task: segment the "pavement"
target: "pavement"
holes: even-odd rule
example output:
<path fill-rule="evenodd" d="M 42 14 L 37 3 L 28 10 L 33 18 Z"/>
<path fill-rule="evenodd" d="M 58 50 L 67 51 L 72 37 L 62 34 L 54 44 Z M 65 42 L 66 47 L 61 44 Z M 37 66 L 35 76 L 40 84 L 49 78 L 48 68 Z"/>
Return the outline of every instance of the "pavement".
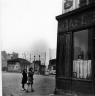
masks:
<path fill-rule="evenodd" d="M 21 84 L 21 79 L 22 75 L 19 73 L 9 73 L 3 72 L 2 75 L 2 91 L 3 95 L 1 96 L 93 96 L 91 95 L 86 95 L 80 94 L 76 95 L 78 94 L 65 93 L 62 95 L 56 95 L 54 94 L 55 86 L 55 77 L 54 75 L 48 76 L 38 75 L 34 75 L 34 85 L 33 83 L 34 92 L 30 92 L 30 88 L 28 93 L 24 91 L 22 91 Z M 27 86 L 28 85 L 24 86 L 27 87 Z"/>
<path fill-rule="evenodd" d="M 50 96 L 54 95 L 53 92 L 54 94 L 55 84 L 55 76 L 48 76 L 38 75 L 34 75 L 34 85 L 33 83 L 34 92 L 29 92 L 28 93 L 24 91 L 22 91 L 21 82 L 22 75 L 19 73 L 11 73 L 3 72 L 2 75 L 2 86 L 3 90 L 2 88 L 3 92 L 2 91 L 3 95 L 4 96 Z M 27 86 L 28 85 L 24 86 L 27 87 Z M 30 91 L 30 89 L 28 90 Z"/>

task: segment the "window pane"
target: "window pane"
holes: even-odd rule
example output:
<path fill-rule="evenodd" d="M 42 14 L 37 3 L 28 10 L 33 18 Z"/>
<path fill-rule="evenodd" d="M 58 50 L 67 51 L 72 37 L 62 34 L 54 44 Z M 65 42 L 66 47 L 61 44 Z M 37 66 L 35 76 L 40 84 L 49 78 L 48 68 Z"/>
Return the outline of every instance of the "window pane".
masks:
<path fill-rule="evenodd" d="M 88 52 L 89 54 L 88 49 L 88 30 L 84 30 L 76 32 L 74 34 L 74 42 L 73 40 L 74 48 L 74 53 L 73 68 L 73 76 L 77 78 L 83 78 L 87 79 L 90 78 L 91 74 L 91 60 L 89 59 Z"/>

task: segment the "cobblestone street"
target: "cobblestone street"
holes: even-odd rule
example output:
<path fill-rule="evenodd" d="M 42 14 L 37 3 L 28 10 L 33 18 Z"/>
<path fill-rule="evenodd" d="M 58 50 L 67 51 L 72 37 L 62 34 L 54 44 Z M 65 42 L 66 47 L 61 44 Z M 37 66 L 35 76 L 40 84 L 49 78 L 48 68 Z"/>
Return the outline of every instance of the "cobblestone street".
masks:
<path fill-rule="evenodd" d="M 34 85 L 33 83 L 34 92 L 30 92 L 26 93 L 25 91 L 22 91 L 21 82 L 21 73 L 4 73 L 6 72 L 2 73 L 2 81 L 3 93 L 2 91 L 3 95 L 1 96 L 94 96 L 92 95 L 86 95 L 80 94 L 76 95 L 78 94 L 64 93 L 64 95 L 54 95 L 55 85 L 55 76 L 48 76 L 38 75 L 34 75 Z"/>
<path fill-rule="evenodd" d="M 53 76 L 46 76 L 38 75 L 34 75 L 34 82 L 33 87 L 35 91 L 33 92 L 26 93 L 25 91 L 21 91 L 21 74 L 19 73 L 2 73 L 2 80 L 3 92 L 3 96 L 47 96 L 51 95 L 49 96 L 53 95 L 53 94 L 55 87 L 55 77 Z"/>

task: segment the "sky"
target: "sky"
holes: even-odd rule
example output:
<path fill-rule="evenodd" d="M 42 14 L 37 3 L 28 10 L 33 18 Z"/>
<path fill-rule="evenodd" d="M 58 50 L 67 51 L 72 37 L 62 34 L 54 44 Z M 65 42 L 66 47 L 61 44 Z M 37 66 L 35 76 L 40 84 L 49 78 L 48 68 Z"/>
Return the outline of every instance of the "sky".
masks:
<path fill-rule="evenodd" d="M 37 48 L 41 50 L 45 50 L 48 48 L 54 49 L 56 48 L 57 40 L 57 23 L 58 23 L 55 17 L 61 14 L 62 14 L 62 0 L 1 0 L 0 3 L 0 15 L 1 37 L 1 50 L 4 50 L 8 52 L 15 52 L 22 53 L 28 51 L 28 52 L 32 50 L 33 49 Z"/>
<path fill-rule="evenodd" d="M 32 49 L 33 48 L 44 50 L 42 49 L 45 48 L 44 51 L 47 48 L 55 49 L 56 48 L 57 32 L 57 22 L 55 18 L 55 16 L 62 14 L 62 0 L 0 0 L 0 50 L 4 50 L 8 52 L 9 53 L 14 51 L 20 53 L 22 53 L 28 51 L 30 52 Z M 2 95 L 2 87 L 1 88 L 0 86 L 0 92 Z M 2 86 L 2 85 L 0 81 L 0 85 Z M 0 60 L 1 63 L 1 58 Z M 1 57 L 1 53 L 0 56 Z M 1 77 L 0 79 L 1 80 Z"/>

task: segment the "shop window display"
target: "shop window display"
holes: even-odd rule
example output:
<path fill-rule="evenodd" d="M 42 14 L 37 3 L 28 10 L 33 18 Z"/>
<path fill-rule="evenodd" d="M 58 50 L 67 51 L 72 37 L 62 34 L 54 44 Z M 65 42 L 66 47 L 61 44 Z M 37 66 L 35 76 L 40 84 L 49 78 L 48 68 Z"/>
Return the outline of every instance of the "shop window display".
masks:
<path fill-rule="evenodd" d="M 74 38 L 73 41 L 74 54 L 73 59 L 73 76 L 74 78 L 85 79 L 90 79 L 91 77 L 91 59 L 89 58 L 90 56 L 89 57 L 88 46 L 88 30 L 81 30 L 83 31 L 74 32 L 73 35 Z"/>

